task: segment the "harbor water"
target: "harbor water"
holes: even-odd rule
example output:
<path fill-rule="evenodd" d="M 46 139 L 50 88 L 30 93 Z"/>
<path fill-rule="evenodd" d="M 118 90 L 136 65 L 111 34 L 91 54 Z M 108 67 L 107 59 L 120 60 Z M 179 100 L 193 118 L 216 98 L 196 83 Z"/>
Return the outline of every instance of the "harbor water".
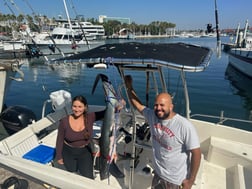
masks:
<path fill-rule="evenodd" d="M 145 42 L 166 43 L 182 42 L 209 47 L 214 51 L 209 65 L 205 71 L 196 73 L 187 73 L 186 75 L 190 101 L 191 114 L 203 114 L 219 116 L 222 112 L 225 117 L 230 117 L 238 119 L 252 120 L 252 79 L 248 78 L 229 66 L 228 61 L 228 55 L 222 52 L 221 57 L 217 57 L 216 52 L 216 38 L 187 38 L 183 39 L 179 38 L 172 39 L 168 38 L 157 38 L 153 39 L 138 39 L 133 41 Z M 91 70 L 80 64 L 74 65 L 61 65 L 53 67 L 43 64 L 35 58 L 31 60 L 25 60 L 21 68 L 25 75 L 23 82 L 12 81 L 5 102 L 7 106 L 18 105 L 23 105 L 34 111 L 38 118 L 41 118 L 43 103 L 48 100 L 51 92 L 63 89 L 70 92 L 72 96 L 82 94 L 87 98 L 89 104 L 104 105 L 104 97 L 101 85 L 97 86 L 97 90 L 92 95 L 91 93 L 94 81 L 97 74 L 102 73 L 108 75 L 116 87 L 119 88 L 121 81 L 118 76 L 117 70 L 112 67 L 106 70 Z M 180 74 L 167 70 L 166 77 L 172 80 L 172 84 L 168 88 L 169 92 L 174 94 L 174 101 L 176 109 L 179 113 L 183 114 L 183 100 L 181 87 Z M 145 80 L 143 75 L 134 75 L 134 85 L 140 98 L 144 101 L 145 97 Z M 246 130 L 252 131 L 252 123 L 248 124 L 239 124 L 239 127 Z M 228 41 L 228 38 L 222 38 L 221 41 Z M 153 97 L 150 97 L 150 103 L 154 101 Z M 236 124 L 227 122 L 232 126 Z M 115 42 L 110 39 L 109 43 Z"/>

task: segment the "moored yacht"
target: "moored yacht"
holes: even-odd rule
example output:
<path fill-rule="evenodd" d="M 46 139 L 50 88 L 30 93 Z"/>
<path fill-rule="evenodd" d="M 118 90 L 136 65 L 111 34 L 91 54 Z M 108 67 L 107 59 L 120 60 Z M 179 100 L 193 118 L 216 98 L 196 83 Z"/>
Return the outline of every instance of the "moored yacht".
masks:
<path fill-rule="evenodd" d="M 94 37 L 87 33 L 83 33 L 79 31 L 72 29 L 61 27 L 55 27 L 51 33 L 48 32 L 44 33 L 37 34 L 27 43 L 26 44 L 31 51 L 35 50 L 36 51 L 40 53 L 40 55 L 45 55 L 45 56 L 49 55 L 62 54 L 71 54 L 80 52 L 88 50 L 96 47 L 105 43 L 101 40 L 94 40 L 93 41 Z"/>
<path fill-rule="evenodd" d="M 245 27 L 243 32 L 241 31 L 239 32 L 238 30 L 239 35 L 238 35 L 235 43 L 230 47 L 229 54 L 229 63 L 237 69 L 246 75 L 250 77 L 252 77 L 252 34 L 248 32 L 248 21 L 246 21 Z"/>
<path fill-rule="evenodd" d="M 105 35 L 105 30 L 103 26 L 104 25 L 95 25 L 90 22 L 73 22 L 72 25 L 72 29 L 74 30 L 78 30 L 76 31 L 82 32 L 82 30 L 88 35 L 92 37 L 94 40 L 103 39 L 104 39 Z M 63 27 L 68 28 L 70 28 L 68 23 L 63 23 Z"/>

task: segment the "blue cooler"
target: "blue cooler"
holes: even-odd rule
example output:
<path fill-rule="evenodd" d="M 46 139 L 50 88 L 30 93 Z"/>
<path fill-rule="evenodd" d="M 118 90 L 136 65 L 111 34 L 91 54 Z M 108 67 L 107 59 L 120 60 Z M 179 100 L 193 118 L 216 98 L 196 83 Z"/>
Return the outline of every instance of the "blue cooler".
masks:
<path fill-rule="evenodd" d="M 42 144 L 34 148 L 25 154 L 23 156 L 24 159 L 26 159 L 30 160 L 44 164 L 50 163 L 53 159 L 55 154 L 55 148 L 53 148 Z"/>

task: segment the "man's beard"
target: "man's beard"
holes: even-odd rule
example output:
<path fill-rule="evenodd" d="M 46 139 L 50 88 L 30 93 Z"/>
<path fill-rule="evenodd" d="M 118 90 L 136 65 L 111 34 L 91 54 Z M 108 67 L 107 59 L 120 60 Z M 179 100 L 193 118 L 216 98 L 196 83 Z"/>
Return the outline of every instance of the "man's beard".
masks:
<path fill-rule="evenodd" d="M 163 116 L 159 116 L 158 113 L 160 111 L 155 110 L 155 115 L 159 118 L 157 119 L 163 120 L 167 119 L 169 117 L 170 113 L 171 112 L 164 112 Z"/>

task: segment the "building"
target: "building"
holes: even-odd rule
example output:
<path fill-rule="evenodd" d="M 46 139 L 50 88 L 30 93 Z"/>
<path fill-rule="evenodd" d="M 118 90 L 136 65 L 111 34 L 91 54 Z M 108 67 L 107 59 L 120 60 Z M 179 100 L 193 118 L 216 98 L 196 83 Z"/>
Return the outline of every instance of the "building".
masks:
<path fill-rule="evenodd" d="M 109 17 L 105 15 L 100 15 L 99 18 L 99 23 L 102 23 L 110 21 L 118 21 L 122 24 L 131 24 L 130 18 L 115 17 Z"/>

